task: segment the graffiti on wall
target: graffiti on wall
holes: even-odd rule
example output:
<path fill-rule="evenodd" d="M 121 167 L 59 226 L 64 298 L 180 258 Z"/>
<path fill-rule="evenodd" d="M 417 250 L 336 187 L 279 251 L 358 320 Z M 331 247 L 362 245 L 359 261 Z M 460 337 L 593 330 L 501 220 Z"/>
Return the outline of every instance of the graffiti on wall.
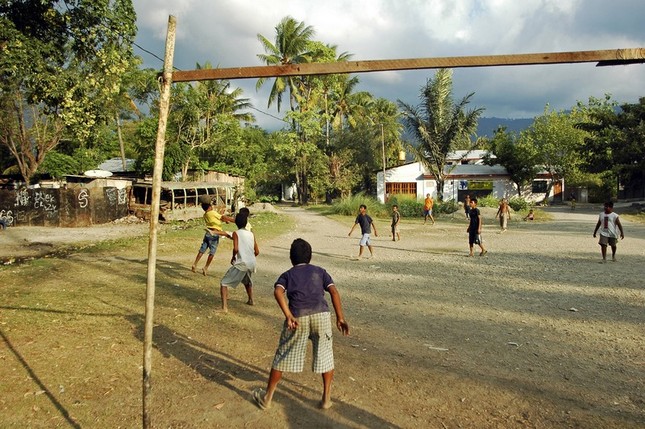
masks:
<path fill-rule="evenodd" d="M 80 208 L 83 209 L 87 208 L 89 204 L 89 195 L 87 189 L 81 189 L 77 197 L 79 205 Z"/>
<path fill-rule="evenodd" d="M 128 188 L 105 187 L 100 189 L 80 188 L 69 189 L 57 188 L 47 188 L 11 190 L 0 190 L 0 217 L 6 225 L 21 226 L 31 225 L 64 226 L 85 226 L 97 223 L 106 223 L 124 216 L 128 215 Z"/>
<path fill-rule="evenodd" d="M 6 226 L 10 226 L 12 225 L 14 220 L 13 215 L 13 211 L 11 210 L 0 210 L 0 219 L 3 220 Z"/>

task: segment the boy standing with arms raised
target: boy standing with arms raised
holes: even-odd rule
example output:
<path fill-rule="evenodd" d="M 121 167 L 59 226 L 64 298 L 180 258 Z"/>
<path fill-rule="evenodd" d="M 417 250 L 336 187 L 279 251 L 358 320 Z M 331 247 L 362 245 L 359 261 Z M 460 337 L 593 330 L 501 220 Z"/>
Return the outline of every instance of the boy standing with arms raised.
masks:
<path fill-rule="evenodd" d="M 367 208 L 365 204 L 361 204 L 359 208 L 359 213 L 348 235 L 350 237 L 354 229 L 357 224 L 360 224 L 362 236 L 359 245 L 359 254 L 357 259 L 361 258 L 363 253 L 364 247 L 367 246 L 370 252 L 370 257 L 374 256 L 373 255 L 373 251 L 370 242 L 370 235 L 372 228 L 374 231 L 374 235 L 378 236 L 376 229 L 370 216 L 366 214 Z"/>
<path fill-rule="evenodd" d="M 259 389 L 253 390 L 253 397 L 257 405 L 263 410 L 270 407 L 274 393 L 284 371 L 289 372 L 303 372 L 308 339 L 311 339 L 313 347 L 313 359 L 312 366 L 313 372 L 322 374 L 323 388 L 322 398 L 319 407 L 326 410 L 332 406 L 330 392 L 334 371 L 334 362 L 332 342 L 332 332 L 329 308 L 324 295 L 325 291 L 330 294 L 336 317 L 336 327 L 345 335 L 349 335 L 349 326 L 344 318 L 340 296 L 330 276 L 323 268 L 310 264 L 312 252 L 311 246 L 304 239 L 295 239 L 290 248 L 291 269 L 281 275 L 276 282 L 274 288 L 274 296 L 285 318 L 277 350 L 275 354 L 266 390 Z"/>
<path fill-rule="evenodd" d="M 616 261 L 616 256 L 618 233 L 618 229 L 620 232 L 620 240 L 624 239 L 624 231 L 618 215 L 613 212 L 613 202 L 609 201 L 604 204 L 604 211 L 600 213 L 599 218 L 594 230 L 593 237 L 595 238 L 599 229 L 600 231 L 599 245 L 601 246 L 602 262 L 606 262 L 607 252 L 607 246 L 609 245 L 612 250 L 612 262 Z"/>

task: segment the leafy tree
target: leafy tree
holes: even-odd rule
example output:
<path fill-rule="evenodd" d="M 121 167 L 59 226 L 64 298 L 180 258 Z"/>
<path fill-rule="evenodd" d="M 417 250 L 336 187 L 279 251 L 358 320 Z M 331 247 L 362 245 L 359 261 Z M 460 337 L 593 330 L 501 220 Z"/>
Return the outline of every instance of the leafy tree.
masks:
<path fill-rule="evenodd" d="M 549 182 L 545 197 L 545 201 L 549 196 L 554 181 L 562 180 L 575 182 L 580 176 L 580 169 L 583 159 L 580 155 L 587 132 L 578 128 L 577 124 L 585 121 L 586 115 L 582 109 L 576 107 L 569 112 L 562 111 L 558 112 L 554 111 L 547 105 L 542 115 L 536 118 L 531 126 L 523 132 L 521 138 L 533 144 L 538 154 L 537 163 L 550 173 L 553 180 Z"/>
<path fill-rule="evenodd" d="M 627 195 L 640 197 L 644 196 L 645 182 L 645 97 L 641 97 L 638 103 L 621 105 L 622 111 L 618 114 L 616 127 L 621 131 L 615 143 L 614 159 L 618 167 L 621 181 L 625 184 L 625 188 Z"/>
<path fill-rule="evenodd" d="M 51 0 L 10 0 L 0 3 L 0 121 L 3 125 L 0 129 L 0 142 L 10 149 L 27 184 L 48 153 L 54 149 L 66 133 L 81 144 L 93 141 L 103 123 L 114 118 L 114 100 L 121 91 L 122 77 L 133 65 L 132 44 L 136 35 L 135 14 L 130 0 L 98 0 L 91 2 L 76 0 L 59 1 Z"/>
<path fill-rule="evenodd" d="M 454 103 L 452 97 L 452 71 L 448 69 L 440 69 L 421 89 L 421 104 L 417 106 L 411 106 L 399 100 L 399 105 L 402 110 L 404 128 L 416 139 L 418 146 L 411 146 L 416 158 L 433 174 L 437 183 L 439 201 L 443 200 L 443 191 L 446 174 L 446 160 L 447 154 L 459 147 L 465 146 L 471 149 L 476 148 L 477 142 L 471 143 L 470 137 L 476 132 L 477 122 L 484 108 L 464 111 L 474 93 L 469 94 L 458 103 Z"/>
<path fill-rule="evenodd" d="M 581 109 L 586 109 L 588 116 L 587 122 L 578 123 L 577 127 L 590 133 L 585 137 L 584 148 L 581 155 L 585 162 L 582 168 L 591 173 L 595 173 L 604 177 L 605 187 L 605 194 L 615 192 L 615 184 L 619 181 L 624 186 L 626 195 L 642 196 L 645 168 L 645 98 L 641 98 L 637 104 L 622 104 L 618 110 L 617 104 L 607 95 L 603 101 L 591 97 L 587 106 L 580 105 Z"/>
<path fill-rule="evenodd" d="M 518 197 L 522 197 L 522 190 L 529 184 L 530 184 L 539 171 L 536 161 L 537 154 L 534 146 L 528 143 L 515 133 L 507 131 L 505 127 L 501 127 L 496 130 L 494 136 L 488 143 L 489 152 L 484 156 L 484 163 L 487 165 L 501 165 L 507 170 L 511 180 L 515 183 L 518 193 Z"/>

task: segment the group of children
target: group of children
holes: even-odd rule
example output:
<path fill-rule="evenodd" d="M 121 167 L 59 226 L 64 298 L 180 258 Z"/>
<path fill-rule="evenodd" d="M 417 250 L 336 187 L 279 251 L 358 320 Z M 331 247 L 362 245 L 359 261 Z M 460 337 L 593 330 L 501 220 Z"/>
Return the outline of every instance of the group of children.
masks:
<path fill-rule="evenodd" d="M 270 371 L 266 389 L 255 389 L 252 393 L 253 400 L 262 411 L 270 407 L 278 384 L 284 372 L 303 372 L 308 340 L 312 342 L 313 358 L 312 371 L 322 375 L 323 392 L 319 407 L 324 410 L 332 406 L 331 387 L 334 371 L 331 315 L 324 293 L 329 293 L 336 317 L 336 327 L 344 336 L 349 335 L 349 325 L 345 319 L 339 293 L 331 277 L 324 268 L 311 264 L 312 246 L 305 240 L 298 238 L 292 242 L 290 249 L 291 268 L 279 276 L 274 285 L 274 297 L 284 316 L 283 326 Z M 202 204 L 206 229 L 202 243 L 192 268 L 193 272 L 204 253 L 209 250 L 207 261 L 201 272 L 205 275 L 216 251 L 221 236 L 233 239 L 231 266 L 220 281 L 220 290 L 223 312 L 227 311 L 228 288 L 234 288 L 241 283 L 245 286 L 248 297 L 247 304 L 253 305 L 252 276 L 256 268 L 256 258 L 259 254 L 259 248 L 248 221 L 249 211 L 245 208 L 241 209 L 234 218 L 220 214 L 208 203 Z M 600 232 L 599 242 L 604 263 L 607 259 L 607 246 L 612 248 L 612 261 L 616 261 L 616 245 L 618 237 L 624 238 L 623 228 L 618 215 L 613 212 L 613 202 L 606 202 L 593 233 L 594 238 Z M 469 256 L 473 256 L 475 243 L 480 247 L 480 257 L 487 253 L 481 235 L 483 222 L 477 198 L 469 198 L 466 214 L 469 222 L 467 231 L 469 238 Z M 370 242 L 371 231 L 378 235 L 372 219 L 366 212 L 367 206 L 362 204 L 348 236 L 352 234 L 356 225 L 360 225 L 361 235 L 358 258 L 362 256 L 364 247 L 368 247 L 371 257 L 373 252 Z M 393 240 L 400 240 L 398 229 L 400 218 L 398 207 L 394 204 L 391 224 Z M 238 229 L 231 234 L 222 230 L 222 222 L 235 222 Z"/>
<path fill-rule="evenodd" d="M 319 407 L 324 410 L 332 407 L 331 386 L 334 370 L 331 316 L 324 292 L 329 293 L 336 317 L 336 326 L 343 335 L 349 335 L 349 326 L 344 317 L 340 295 L 330 275 L 322 268 L 311 264 L 312 249 L 309 243 L 299 238 L 291 243 L 290 258 L 293 267 L 282 274 L 274 284 L 274 297 L 285 318 L 277 349 L 273 361 L 266 390 L 257 389 L 252 392 L 253 399 L 259 408 L 266 409 L 271 406 L 275 390 L 284 372 L 303 372 L 308 340 L 313 342 L 313 372 L 322 374 L 323 392 Z M 259 254 L 258 245 L 248 220 L 250 214 L 248 208 L 241 208 L 234 218 L 218 213 L 210 202 L 203 202 L 205 233 L 199 251 L 191 268 L 194 273 L 198 263 L 208 249 L 209 255 L 201 274 L 206 274 L 216 252 L 220 236 L 234 240 L 230 267 L 220 281 L 220 293 L 223 312 L 227 312 L 228 288 L 236 288 L 241 282 L 245 287 L 248 297 L 247 304 L 254 305 L 252 276 L 256 269 L 256 259 Z M 222 222 L 234 222 L 238 229 L 231 234 L 222 229 Z"/>

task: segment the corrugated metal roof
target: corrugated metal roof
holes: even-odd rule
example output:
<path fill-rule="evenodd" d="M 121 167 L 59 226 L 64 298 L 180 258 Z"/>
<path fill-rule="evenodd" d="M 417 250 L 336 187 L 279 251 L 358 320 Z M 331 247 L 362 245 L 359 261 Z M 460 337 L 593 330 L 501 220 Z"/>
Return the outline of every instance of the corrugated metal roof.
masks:
<path fill-rule="evenodd" d="M 161 182 L 161 189 L 173 190 L 180 189 L 188 189 L 223 188 L 233 188 L 237 185 L 231 183 L 223 182 Z M 144 182 L 137 182 L 132 186 L 139 187 L 152 187 L 152 183 Z"/>
<path fill-rule="evenodd" d="M 134 159 L 126 159 L 126 168 L 124 171 L 121 157 L 112 158 L 101 163 L 98 167 L 98 169 L 103 170 L 109 171 L 113 173 L 133 171 L 135 170 L 135 166 L 136 160 Z"/>

